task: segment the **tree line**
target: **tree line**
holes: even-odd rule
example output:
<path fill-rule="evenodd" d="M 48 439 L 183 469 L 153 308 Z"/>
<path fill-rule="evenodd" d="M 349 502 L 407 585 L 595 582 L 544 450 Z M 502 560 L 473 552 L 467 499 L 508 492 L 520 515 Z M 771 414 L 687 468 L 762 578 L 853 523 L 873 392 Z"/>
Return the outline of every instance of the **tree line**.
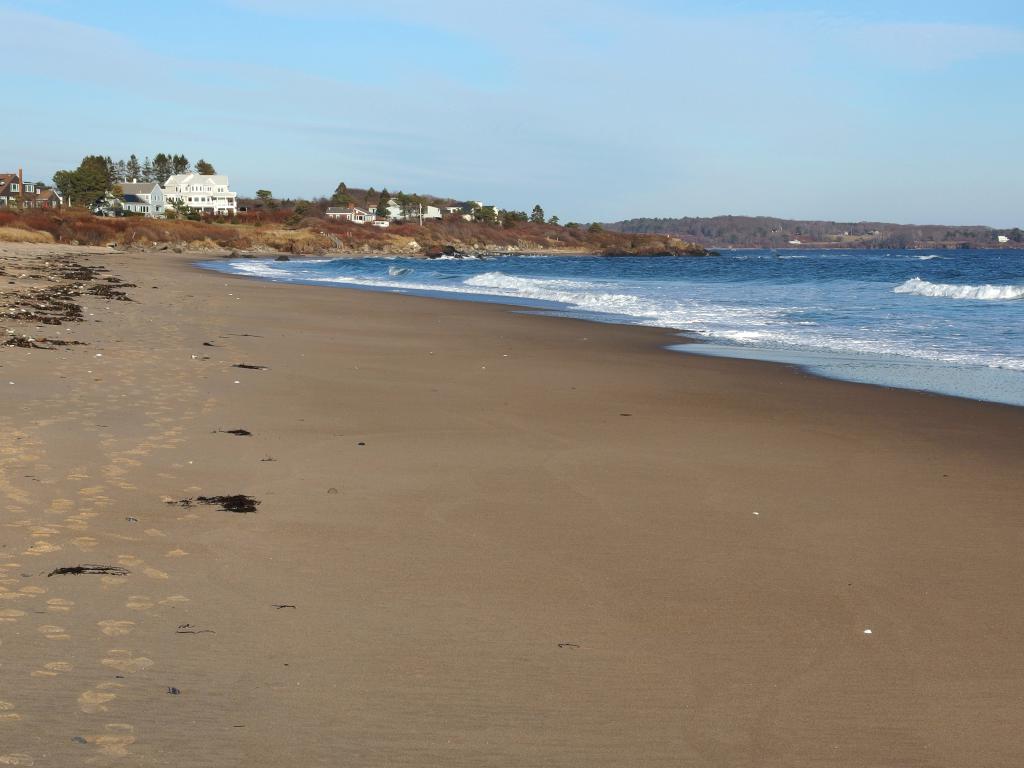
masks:
<path fill-rule="evenodd" d="M 555 216 L 547 217 L 542 206 L 537 203 L 530 212 L 501 209 L 494 206 L 481 206 L 468 201 L 462 202 L 453 199 L 398 191 L 394 193 L 385 188 L 378 192 L 373 186 L 363 189 L 350 188 L 342 180 L 329 198 L 320 198 L 318 203 L 322 210 L 328 206 L 348 207 L 357 205 L 381 218 L 389 218 L 389 205 L 392 199 L 404 218 L 413 219 L 418 215 L 421 206 L 432 205 L 442 207 L 457 206 L 466 214 L 471 215 L 474 221 L 509 227 L 524 223 L 559 225 L 559 218 Z M 302 209 L 303 216 L 310 211 L 311 203 L 304 201 L 284 201 L 276 199 L 271 190 L 261 189 L 255 193 L 261 205 L 268 209 L 285 208 Z"/>
<path fill-rule="evenodd" d="M 826 244 L 854 247 L 904 248 L 927 244 L 950 247 L 991 244 L 1001 233 L 1013 242 L 1024 242 L 1024 234 L 1020 229 L 998 230 L 983 226 L 912 225 L 877 222 L 842 222 L 791 220 L 771 217 L 718 216 L 714 217 L 640 218 L 609 224 L 610 229 L 627 233 L 669 235 L 706 245 L 745 247 L 785 247 L 795 240 L 805 243 Z"/>
<path fill-rule="evenodd" d="M 58 170 L 53 177 L 54 185 L 63 198 L 75 204 L 88 205 L 100 198 L 116 185 L 137 181 L 165 184 L 169 176 L 193 172 L 203 175 L 212 175 L 216 173 L 214 166 L 202 158 L 193 165 L 185 155 L 158 153 L 152 159 L 147 156 L 141 163 L 134 153 L 126 160 L 112 160 L 111 156 L 93 155 L 86 156 L 75 170 Z"/>

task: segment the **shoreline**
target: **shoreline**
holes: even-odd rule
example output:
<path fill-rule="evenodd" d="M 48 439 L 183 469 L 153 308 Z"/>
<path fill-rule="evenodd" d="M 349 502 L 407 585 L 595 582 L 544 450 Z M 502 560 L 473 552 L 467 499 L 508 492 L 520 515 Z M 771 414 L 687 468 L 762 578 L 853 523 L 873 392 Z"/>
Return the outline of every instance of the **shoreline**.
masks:
<path fill-rule="evenodd" d="M 47 336 L 85 344 L 49 349 L 0 348 L 6 408 L 0 411 L 0 640 L 0 758 L 42 765 L 358 765 L 735 766 L 1016 765 L 1024 751 L 1024 671 L 1020 659 L 1019 499 L 1024 496 L 1023 411 L 1014 407 L 827 380 L 772 364 L 671 354 L 666 330 L 524 313 L 517 307 L 251 280 L 195 268 L 192 257 L 0 246 L 1 291 L 81 283 L 84 322 L 45 327 Z M 236 493 L 260 502 L 250 514 L 235 514 L 201 500 Z M 69 261 L 111 272 L 50 280 Z M 57 571 L 93 563 L 123 570 L 70 576 Z M 88 292 L 105 283 L 127 292 L 130 302 Z"/>
<path fill-rule="evenodd" d="M 532 305 L 514 297 L 468 291 L 463 293 L 415 288 L 390 287 L 341 282 L 329 285 L 312 280 L 295 279 L 279 281 L 262 275 L 237 273 L 221 270 L 217 265 L 237 257 L 227 256 L 216 260 L 202 259 L 192 262 L 196 268 L 245 279 L 286 284 L 347 289 L 373 293 L 396 294 L 441 300 L 499 305 L 525 312 L 582 320 L 595 323 L 659 329 L 675 336 L 675 342 L 664 345 L 667 351 L 710 356 L 743 361 L 755 361 L 789 367 L 803 374 L 823 379 L 1008 406 L 1017 408 L 1024 407 L 1024 399 L 1000 387 L 1000 379 L 1020 374 L 1024 386 L 1024 372 L 975 366 L 964 366 L 895 355 L 864 355 L 857 370 L 844 370 L 843 362 L 850 359 L 850 354 L 837 350 L 791 350 L 752 346 L 732 345 L 700 336 L 696 331 L 628 322 L 628 318 L 612 314 L 603 319 L 564 307 L 555 302 L 536 299 Z M 958 391 L 956 385 L 948 383 L 957 378 L 974 379 L 974 394 Z M 938 374 L 938 380 L 923 382 L 913 379 L 913 373 L 929 368 Z M 863 376 L 862 369 L 873 364 L 887 369 L 871 378 Z M 692 345 L 702 346 L 707 349 L 673 349 Z M 419 258 L 393 254 L 391 258 Z M 367 258 L 389 258 L 385 255 Z"/>

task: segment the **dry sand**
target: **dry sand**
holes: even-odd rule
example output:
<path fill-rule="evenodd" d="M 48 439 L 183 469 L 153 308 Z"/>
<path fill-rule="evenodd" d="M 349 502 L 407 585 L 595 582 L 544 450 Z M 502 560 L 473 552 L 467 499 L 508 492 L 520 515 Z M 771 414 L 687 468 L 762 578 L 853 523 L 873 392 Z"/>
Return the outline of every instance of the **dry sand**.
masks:
<path fill-rule="evenodd" d="M 686 356 L 664 351 L 666 332 L 516 314 L 506 307 L 250 281 L 195 270 L 181 257 L 0 244 L 0 291 L 43 285 L 60 262 L 103 265 L 130 284 L 131 303 L 84 294 L 85 322 L 52 327 L 5 321 L 0 327 L 89 344 L 51 349 L 0 348 L 0 766 L 1021 766 L 1024 762 L 1023 409 L 816 379 L 781 366 Z M 262 502 L 253 515 L 165 502 L 246 493 Z M 86 564 L 118 566 L 127 574 L 46 575 L 55 569 Z"/>

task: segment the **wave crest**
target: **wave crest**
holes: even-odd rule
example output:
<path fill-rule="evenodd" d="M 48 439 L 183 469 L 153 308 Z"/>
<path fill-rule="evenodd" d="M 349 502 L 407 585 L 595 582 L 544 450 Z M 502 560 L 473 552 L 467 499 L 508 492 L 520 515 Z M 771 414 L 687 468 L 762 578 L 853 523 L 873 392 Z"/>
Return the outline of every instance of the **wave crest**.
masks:
<path fill-rule="evenodd" d="M 938 298 L 965 299 L 991 301 L 998 301 L 1015 300 L 1024 298 L 1024 285 L 968 285 L 932 283 L 915 276 L 894 288 L 892 292 Z"/>

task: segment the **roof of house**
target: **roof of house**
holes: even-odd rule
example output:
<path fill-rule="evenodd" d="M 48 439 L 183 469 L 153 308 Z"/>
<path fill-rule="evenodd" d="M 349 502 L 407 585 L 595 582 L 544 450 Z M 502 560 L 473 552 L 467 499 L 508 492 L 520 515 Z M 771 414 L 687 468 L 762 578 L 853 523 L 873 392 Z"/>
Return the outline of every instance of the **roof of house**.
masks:
<path fill-rule="evenodd" d="M 346 207 L 328 207 L 326 212 L 329 214 L 353 214 L 370 215 L 371 212 L 365 209 L 354 206 L 348 206 Z"/>
<path fill-rule="evenodd" d="M 130 203 L 145 204 L 148 202 L 137 195 L 133 194 L 124 194 L 122 197 L 123 202 Z"/>
<path fill-rule="evenodd" d="M 205 175 L 191 173 L 187 174 L 176 174 L 169 177 L 164 185 L 165 187 L 174 186 L 180 186 L 190 184 L 208 184 L 216 186 L 229 186 L 228 177 L 224 175 Z"/>
<path fill-rule="evenodd" d="M 152 194 L 160 186 L 155 182 L 138 182 L 136 183 L 121 183 L 120 186 L 124 195 Z"/>

